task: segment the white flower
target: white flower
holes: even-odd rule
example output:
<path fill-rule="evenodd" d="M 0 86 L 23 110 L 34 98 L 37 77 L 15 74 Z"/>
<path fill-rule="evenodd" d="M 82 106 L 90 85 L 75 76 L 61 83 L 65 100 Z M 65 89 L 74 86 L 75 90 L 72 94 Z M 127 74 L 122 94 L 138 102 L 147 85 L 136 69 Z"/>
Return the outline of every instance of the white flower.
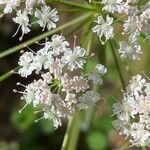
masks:
<path fill-rule="evenodd" d="M 0 5 L 6 5 L 6 6 L 4 10 L 5 15 L 6 13 L 10 13 L 14 10 L 12 9 L 16 9 L 16 7 L 20 6 L 20 4 L 21 0 L 0 0 Z"/>
<path fill-rule="evenodd" d="M 126 1 L 123 1 L 120 5 L 119 11 L 118 12 L 120 13 L 124 13 L 131 16 L 138 14 L 139 12 L 138 8 L 136 7 L 137 6 L 132 4 L 136 1 L 133 0 L 132 2 L 129 0 Z"/>
<path fill-rule="evenodd" d="M 129 40 L 127 40 L 131 43 L 136 44 L 137 43 L 138 37 L 140 34 L 139 32 L 131 32 L 129 36 Z"/>
<path fill-rule="evenodd" d="M 147 93 L 148 96 L 150 96 L 150 83 L 145 83 L 145 88 L 144 92 Z"/>
<path fill-rule="evenodd" d="M 45 0 L 26 0 L 25 5 L 26 5 L 26 9 L 28 12 L 28 13 L 32 15 L 33 13 L 34 7 L 37 2 L 41 5 L 46 5 Z"/>
<path fill-rule="evenodd" d="M 107 69 L 101 64 L 97 64 L 95 68 L 98 73 L 102 76 L 107 72 Z"/>
<path fill-rule="evenodd" d="M 103 84 L 103 80 L 102 77 L 107 71 L 107 69 L 101 64 L 97 64 L 95 68 L 92 73 L 88 75 L 88 79 L 93 81 L 93 84 L 97 84 L 102 85 Z"/>
<path fill-rule="evenodd" d="M 138 45 L 135 43 L 129 43 L 129 44 L 123 41 L 119 42 L 120 49 L 119 47 L 118 51 L 119 55 L 120 53 L 120 57 L 124 58 L 128 58 L 134 60 L 140 60 L 140 58 L 141 54 L 142 54 L 140 45 Z"/>
<path fill-rule="evenodd" d="M 146 23 L 145 25 L 144 23 L 142 30 L 146 37 L 146 39 L 150 40 L 150 24 Z"/>
<path fill-rule="evenodd" d="M 33 13 L 33 9 L 35 8 L 33 8 L 36 2 L 35 0 L 26 0 L 25 4 L 26 6 L 26 10 L 28 10 L 29 14 L 32 14 Z"/>
<path fill-rule="evenodd" d="M 30 28 L 28 15 L 26 11 L 21 12 L 21 10 L 20 10 L 18 11 L 17 12 L 17 16 L 14 18 L 13 19 L 14 22 L 18 24 L 19 24 L 19 26 L 16 32 L 13 36 L 15 36 L 18 32 L 21 27 L 22 33 L 22 34 L 20 38 L 18 39 L 22 40 L 22 39 L 25 33 L 26 34 L 30 32 Z"/>
<path fill-rule="evenodd" d="M 140 114 L 144 113 L 145 114 L 149 114 L 150 112 L 150 97 L 149 96 L 145 96 L 141 95 L 142 96 L 139 96 L 137 101 L 139 101 L 139 112 Z"/>
<path fill-rule="evenodd" d="M 87 92 L 83 94 L 83 95 L 78 98 L 79 104 L 78 102 L 77 106 L 79 109 L 80 110 L 85 109 L 86 110 L 93 106 L 94 104 L 100 100 L 100 94 L 96 92 L 92 91 L 87 91 Z"/>
<path fill-rule="evenodd" d="M 32 52 L 26 52 L 24 53 L 20 56 L 18 64 L 21 66 L 24 66 L 25 67 L 29 65 L 29 62 L 30 64 L 33 60 L 34 56 Z"/>
<path fill-rule="evenodd" d="M 127 20 L 126 19 L 123 25 L 124 29 L 123 35 L 124 33 L 128 33 L 127 34 L 134 32 L 140 32 L 142 28 L 143 24 L 140 19 L 139 16 L 137 16 L 131 15 L 133 16 L 129 16 Z"/>
<path fill-rule="evenodd" d="M 41 76 L 43 79 L 45 83 L 50 84 L 52 81 L 52 76 L 50 72 L 48 72 L 46 73 L 41 75 Z"/>
<path fill-rule="evenodd" d="M 133 76 L 130 81 L 130 84 L 128 85 L 127 90 L 134 91 L 134 95 L 135 94 L 141 91 L 143 88 L 146 82 L 146 80 L 142 78 L 143 77 L 139 74 L 134 76 Z"/>
<path fill-rule="evenodd" d="M 53 95 L 51 91 L 49 91 L 51 90 L 47 88 L 43 88 L 42 91 L 36 96 L 40 95 L 39 100 L 41 103 L 47 106 L 48 106 L 52 105 Z"/>
<path fill-rule="evenodd" d="M 56 28 L 56 24 L 54 23 L 58 22 L 59 18 L 58 13 L 56 9 L 50 10 L 52 9 L 48 6 L 43 6 L 42 8 L 41 6 L 41 11 L 37 9 L 35 12 L 35 18 L 36 16 L 39 20 L 37 22 L 42 28 L 43 26 L 43 31 L 46 27 L 49 31 L 50 30 L 53 28 Z"/>
<path fill-rule="evenodd" d="M 34 84 L 35 83 L 30 83 L 32 84 L 27 85 L 23 95 L 21 98 L 22 99 L 26 101 L 26 102 L 30 104 L 32 101 L 33 103 L 33 101 L 35 97 L 35 92 L 37 89 Z"/>
<path fill-rule="evenodd" d="M 71 105 L 72 107 L 72 105 L 77 103 L 76 95 L 75 94 L 69 93 L 67 92 L 65 99 L 65 100 L 67 103 L 67 107 L 72 109 Z"/>
<path fill-rule="evenodd" d="M 22 54 L 20 58 L 18 63 L 20 67 L 21 65 L 21 67 L 18 71 L 18 72 L 22 77 L 26 77 L 32 73 L 33 69 L 31 66 L 31 64 L 33 60 L 34 56 L 32 52 L 24 52 L 26 53 Z"/>
<path fill-rule="evenodd" d="M 55 35 L 57 34 L 53 35 L 51 39 L 52 39 L 52 41 L 47 43 L 47 48 L 52 49 L 54 57 L 55 56 L 56 56 L 65 51 L 69 45 L 69 44 L 66 40 L 65 42 L 65 37 L 61 35 Z"/>
<path fill-rule="evenodd" d="M 27 79 L 27 76 L 31 75 L 33 70 L 31 66 L 30 68 L 30 64 L 28 67 L 23 67 L 18 70 L 18 75 L 19 73 L 22 77 L 26 77 Z"/>
<path fill-rule="evenodd" d="M 64 65 L 67 65 L 68 69 L 72 71 L 75 69 L 79 68 L 83 68 L 83 64 L 86 62 L 84 58 L 86 52 L 85 49 L 84 49 L 79 46 L 75 46 L 77 47 L 74 47 L 73 51 L 70 49 L 69 48 L 65 50 L 67 51 L 64 52 L 64 54 L 61 60 Z"/>
<path fill-rule="evenodd" d="M 44 69 L 48 69 L 53 62 L 54 61 L 52 56 L 52 52 L 50 51 L 51 52 L 47 52 L 47 50 L 43 48 L 37 52 L 33 60 L 32 66 L 37 73 L 42 70 L 42 67 L 44 67 Z"/>
<path fill-rule="evenodd" d="M 54 77 L 60 77 L 62 72 L 63 66 L 60 59 L 56 58 L 52 64 L 51 62 L 51 66 L 50 64 L 49 69 L 50 73 L 52 73 L 56 76 Z"/>
<path fill-rule="evenodd" d="M 117 130 L 119 130 L 120 134 L 126 134 L 128 138 L 129 135 L 132 139 L 129 141 L 133 144 L 130 146 L 138 146 L 136 147 L 143 146 L 150 146 L 150 125 L 149 127 L 150 119 L 150 99 L 149 92 L 146 90 L 149 82 L 145 82 L 147 81 L 139 75 L 135 75 L 137 76 L 132 77 L 132 79 L 125 92 L 124 91 L 124 96 L 122 100 L 122 103 L 119 102 L 114 104 L 113 107 L 113 111 L 116 116 L 117 114 L 117 118 L 113 124 L 116 128 L 117 126 Z"/>
<path fill-rule="evenodd" d="M 130 108 L 127 103 L 124 103 L 122 104 L 118 102 L 118 103 L 113 104 L 113 112 L 116 116 L 117 114 L 117 116 L 120 120 L 129 122 L 130 120 L 130 110 L 129 112 Z"/>
<path fill-rule="evenodd" d="M 71 78 L 69 83 L 70 85 L 70 89 L 71 91 L 74 90 L 78 93 L 78 92 L 82 91 L 83 92 L 88 89 L 89 89 L 88 80 L 85 78 L 81 76 L 74 76 L 72 80 Z"/>
<path fill-rule="evenodd" d="M 98 16 L 98 20 L 96 21 L 98 25 L 97 25 L 92 29 L 94 33 L 96 32 L 99 37 L 101 42 L 103 43 L 101 44 L 105 44 L 106 43 L 108 39 L 112 38 L 114 36 L 113 27 L 111 26 L 113 22 L 113 18 L 111 16 L 110 18 L 108 14 L 106 17 L 106 23 L 104 20 L 102 16 Z M 105 39 L 103 42 L 102 38 L 104 35 Z"/>
<path fill-rule="evenodd" d="M 144 129 L 146 127 L 142 124 L 138 123 L 133 123 L 131 126 L 131 132 L 130 130 L 131 134 L 131 135 L 133 138 L 132 143 L 133 141 L 133 145 L 140 146 L 147 146 L 148 143 L 149 145 L 148 141 L 149 143 L 150 133 L 150 132 Z"/>
<path fill-rule="evenodd" d="M 37 104 L 38 105 L 40 102 L 40 91 L 45 85 L 45 83 L 41 80 L 37 80 L 39 81 L 34 81 L 34 82 L 26 86 L 25 87 L 24 85 L 25 89 L 23 93 L 22 91 L 23 95 L 21 98 L 21 99 L 26 101 L 26 105 L 32 103 L 33 103 L 33 105 L 35 108 Z M 22 111 L 24 108 L 21 110 Z"/>
<path fill-rule="evenodd" d="M 50 107 L 46 107 L 44 113 L 44 118 L 47 119 L 51 120 L 52 119 L 55 127 L 57 128 L 62 125 L 61 120 L 61 118 L 56 115 L 56 111 L 54 106 Z"/>
<path fill-rule="evenodd" d="M 120 5 L 123 0 L 102 0 L 102 2 L 101 3 L 105 5 L 102 10 L 104 10 L 112 13 L 117 12 L 119 11 Z"/>
<path fill-rule="evenodd" d="M 100 94 L 94 91 L 88 91 L 90 87 L 89 81 L 86 76 L 82 76 L 83 72 L 82 68 L 85 62 L 86 64 L 85 50 L 79 46 L 75 46 L 75 41 L 74 45 L 73 50 L 68 48 L 69 44 L 62 35 L 53 35 L 51 42 L 47 39 L 45 43 L 44 43 L 42 48 L 36 52 L 35 52 L 30 49 L 31 52 L 25 52 L 20 58 L 18 63 L 21 67 L 18 72 L 20 74 L 24 77 L 26 77 L 34 71 L 42 78 L 38 80 L 34 80 L 30 85 L 25 86 L 22 84 L 16 84 L 21 85 L 26 89 L 22 92 L 15 90 L 13 91 L 24 95 L 20 98 L 26 102 L 26 105 L 19 111 L 21 112 L 28 104 L 32 104 L 36 109 L 35 113 L 43 112 L 43 117 L 42 117 L 34 121 L 36 122 L 42 119 L 47 119 L 52 120 L 56 128 L 62 125 L 62 119 L 70 119 L 73 115 L 74 110 L 78 108 L 79 109 L 87 109 L 96 103 L 100 98 Z M 100 76 L 103 76 L 106 72 L 106 68 L 102 65 L 98 64 L 95 68 L 95 72 Z"/>

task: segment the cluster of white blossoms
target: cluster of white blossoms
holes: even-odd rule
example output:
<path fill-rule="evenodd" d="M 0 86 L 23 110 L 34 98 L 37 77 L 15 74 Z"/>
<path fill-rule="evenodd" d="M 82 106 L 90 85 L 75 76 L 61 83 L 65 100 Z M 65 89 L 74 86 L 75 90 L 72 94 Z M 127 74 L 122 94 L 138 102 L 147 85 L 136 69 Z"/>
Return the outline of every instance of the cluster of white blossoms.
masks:
<path fill-rule="evenodd" d="M 103 1 L 99 2 L 105 6 L 102 9 L 102 10 L 112 14 L 110 18 L 107 14 L 105 22 L 102 16 L 98 16 L 98 20 L 96 21 L 97 25 L 93 28 L 93 32 L 96 32 L 99 37 L 100 37 L 100 41 L 104 44 L 110 39 L 114 37 L 114 30 L 112 25 L 115 21 L 117 22 L 118 18 L 116 21 L 113 17 L 113 14 L 116 13 L 123 15 L 124 20 L 123 25 L 123 30 L 122 34 L 128 36 L 128 41 L 121 41 L 119 42 L 119 46 L 118 53 L 120 54 L 121 58 L 128 58 L 134 60 L 140 60 L 141 54 L 142 54 L 141 47 L 138 42 L 138 38 L 141 34 L 145 36 L 145 39 L 150 39 L 150 1 L 144 2 L 136 0 L 101 0 Z M 119 18 L 122 19 L 122 17 Z M 104 40 L 101 39 L 103 38 Z"/>
<path fill-rule="evenodd" d="M 18 24 L 18 28 L 16 32 L 13 36 L 15 36 L 21 28 L 22 33 L 21 37 L 18 39 L 22 40 L 23 36 L 31 31 L 30 27 L 31 27 L 32 24 L 36 23 L 40 25 L 43 29 L 43 30 L 47 28 L 49 30 L 53 29 L 51 28 L 56 28 L 56 22 L 60 21 L 59 20 L 59 16 L 58 13 L 56 9 L 51 9 L 51 7 L 46 5 L 46 4 L 45 0 L 28 0 L 24 1 L 20 0 L 0 0 L 0 6 L 4 7 L 4 11 L 3 9 L 4 14 L 12 13 L 13 11 L 16 12 L 16 17 L 13 18 L 13 21 Z M 33 23 L 30 23 L 30 16 L 33 16 L 38 19 Z"/>
<path fill-rule="evenodd" d="M 113 123 L 114 127 L 121 132 L 119 133 L 127 135 L 127 137 L 131 137 L 133 138 L 129 141 L 132 143 L 132 146 L 145 146 L 150 147 L 150 83 L 150 79 L 145 79 L 140 75 L 135 75 L 137 76 L 133 76 L 131 80 L 129 85 L 127 87 L 125 92 L 124 93 L 122 101 L 114 104 L 113 107 L 113 112 L 117 117 L 117 118 Z"/>
<path fill-rule="evenodd" d="M 84 110 L 88 109 L 94 105 L 94 104 L 100 100 L 100 94 L 95 90 L 97 89 L 90 88 L 97 85 L 102 85 L 103 82 L 102 77 L 106 72 L 107 70 L 103 65 L 99 64 L 96 65 L 92 72 L 88 74 L 84 74 L 83 69 L 86 64 L 88 58 L 86 55 L 86 50 L 74 44 L 73 49 L 69 48 L 69 43 L 66 41 L 64 36 L 56 34 L 52 36 L 51 40 L 46 40 L 41 49 L 34 53 L 31 49 L 29 52 L 24 52 L 21 56 L 19 60 L 19 64 L 20 68 L 18 72 L 22 77 L 27 77 L 34 72 L 42 77 L 38 80 L 35 80 L 31 83 L 27 85 L 23 85 L 20 83 L 16 83 L 22 86 L 26 89 L 23 92 L 21 91 L 14 90 L 14 92 L 18 92 L 24 95 L 20 98 L 27 103 L 25 105 L 20 111 L 21 112 L 28 104 L 32 104 L 37 110 L 40 105 L 40 112 L 43 111 L 43 118 L 53 120 L 55 127 L 61 126 L 61 120 L 64 118 L 69 119 L 72 115 L 75 109 Z"/>

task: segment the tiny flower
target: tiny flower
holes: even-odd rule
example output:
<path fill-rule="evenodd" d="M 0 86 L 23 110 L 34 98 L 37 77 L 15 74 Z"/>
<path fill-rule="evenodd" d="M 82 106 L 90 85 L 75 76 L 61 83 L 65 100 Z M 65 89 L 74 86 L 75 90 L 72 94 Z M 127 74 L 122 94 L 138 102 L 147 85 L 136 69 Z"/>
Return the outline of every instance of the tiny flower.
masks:
<path fill-rule="evenodd" d="M 98 72 L 96 73 L 99 73 L 102 77 L 107 71 L 107 69 L 101 64 L 97 64 L 95 68 L 97 70 L 94 70 Z"/>
<path fill-rule="evenodd" d="M 52 76 L 50 72 L 48 72 L 46 73 L 41 75 L 41 76 L 43 79 L 45 83 L 50 84 L 52 81 Z"/>
<path fill-rule="evenodd" d="M 49 67 L 53 62 L 52 52 L 46 52 L 48 51 L 43 48 L 37 52 L 33 60 L 32 66 L 34 69 L 35 71 L 36 69 L 36 73 L 40 73 L 38 72 L 42 70 L 42 67 L 44 67 L 44 69 L 48 69 Z"/>
<path fill-rule="evenodd" d="M 64 52 L 63 58 L 62 56 L 61 60 L 64 65 L 67 65 L 68 69 L 72 71 L 75 69 L 79 68 L 83 68 L 83 64 L 86 62 L 84 58 L 86 52 L 85 49 L 84 49 L 79 46 L 76 47 L 75 46 L 73 50 L 69 49 L 65 49 L 67 50 Z"/>
<path fill-rule="evenodd" d="M 62 72 L 63 66 L 61 63 L 61 60 L 57 58 L 56 58 L 52 64 L 51 62 L 51 66 L 50 64 L 49 69 L 50 73 L 55 74 L 55 77 L 60 77 Z"/>
<path fill-rule="evenodd" d="M 53 120 L 54 126 L 55 127 L 57 128 L 62 125 L 61 121 L 61 117 L 60 119 L 56 114 L 56 111 L 54 106 L 50 107 L 51 108 L 47 107 L 44 109 L 44 118 L 46 119 Z"/>
<path fill-rule="evenodd" d="M 127 88 L 129 90 L 131 90 L 135 92 L 133 93 L 137 93 L 142 90 L 145 85 L 146 81 L 146 80 L 142 78 L 142 76 L 138 74 L 138 75 L 132 77 L 130 81 L 129 80 L 130 83 Z"/>
<path fill-rule="evenodd" d="M 42 28 L 43 26 L 43 31 L 46 27 L 49 31 L 50 30 L 53 28 L 56 28 L 56 24 L 54 23 L 58 22 L 59 18 L 58 13 L 56 9 L 50 10 L 52 9 L 48 6 L 43 6 L 42 8 L 41 6 L 41 11 L 37 9 L 35 12 L 35 18 L 36 16 L 39 20 L 37 22 Z"/>
<path fill-rule="evenodd" d="M 139 17 L 140 16 L 136 16 L 132 15 L 134 16 L 129 16 L 127 20 L 126 19 L 123 25 L 124 29 L 123 35 L 124 33 L 128 34 L 134 32 L 140 32 L 142 28 L 143 24 Z"/>
<path fill-rule="evenodd" d="M 102 10 L 104 10 L 112 13 L 117 12 L 119 11 L 120 5 L 123 0 L 102 0 L 102 2 L 101 3 L 105 5 Z"/>
<path fill-rule="evenodd" d="M 33 13 L 34 7 L 37 2 L 42 5 L 46 5 L 45 0 L 35 0 L 37 1 L 33 0 L 26 0 L 25 5 L 26 5 L 26 9 L 28 12 L 28 13 L 32 15 Z"/>
<path fill-rule="evenodd" d="M 93 84 L 97 84 L 102 85 L 103 84 L 103 80 L 102 77 L 107 71 L 107 70 L 103 65 L 99 64 L 98 63 L 92 73 L 88 75 L 88 79 L 93 81 Z"/>
<path fill-rule="evenodd" d="M 0 5 L 6 5 L 5 10 L 4 8 L 4 12 L 5 14 L 10 13 L 14 10 L 12 9 L 16 9 L 19 5 L 20 7 L 21 0 L 0 0 Z"/>
<path fill-rule="evenodd" d="M 73 79 L 70 79 L 70 84 L 69 82 L 70 86 L 70 90 L 75 90 L 77 93 L 81 91 L 83 92 L 89 88 L 88 81 L 86 78 L 79 76 L 74 76 Z"/>
<path fill-rule="evenodd" d="M 18 64 L 21 66 L 24 66 L 25 67 L 29 65 L 29 62 L 30 64 L 33 60 L 34 56 L 32 52 L 26 52 L 24 53 L 20 56 Z"/>
<path fill-rule="evenodd" d="M 149 93 L 146 89 L 146 92 L 145 90 L 149 83 L 140 75 L 135 75 L 137 76 L 133 76 L 131 80 L 129 85 L 127 87 L 125 92 L 124 90 L 124 95 L 122 101 L 122 103 L 119 102 L 114 104 L 113 107 L 113 111 L 116 116 L 117 114 L 117 118 L 113 123 L 114 127 L 118 130 L 120 134 L 124 134 L 130 137 L 131 137 L 130 143 L 131 141 L 132 145 L 130 146 L 138 146 L 136 147 L 143 146 L 148 146 L 149 148 L 150 142 L 150 125 L 149 127 L 150 119 L 150 100 Z"/>
<path fill-rule="evenodd" d="M 53 35 L 51 39 L 52 39 L 52 41 L 48 43 L 48 47 L 51 49 L 52 49 L 54 57 L 55 56 L 56 56 L 65 51 L 69 45 L 69 44 L 66 40 L 65 42 L 65 37 L 61 35 L 55 35 L 57 34 Z"/>
<path fill-rule="evenodd" d="M 76 95 L 71 93 L 69 93 L 67 92 L 65 99 L 65 100 L 67 103 L 67 107 L 71 107 L 73 105 L 71 104 L 76 104 L 77 102 Z"/>
<path fill-rule="evenodd" d="M 120 49 L 119 47 L 118 52 L 118 53 L 122 55 L 119 56 L 122 58 L 128 58 L 134 60 L 140 60 L 140 58 L 141 54 L 142 54 L 140 45 L 138 45 L 135 43 L 129 43 L 129 44 L 123 41 L 119 42 Z"/>
<path fill-rule="evenodd" d="M 21 27 L 22 33 L 22 34 L 20 38 L 19 39 L 19 40 L 23 40 L 22 39 L 25 33 L 26 34 L 30 32 L 30 28 L 28 15 L 26 11 L 21 12 L 21 10 L 19 10 L 18 12 L 17 10 L 17 15 L 14 19 L 13 17 L 13 21 L 18 24 L 19 24 L 18 28 L 16 32 L 13 36 L 15 36 L 18 32 Z"/>
<path fill-rule="evenodd" d="M 113 27 L 111 26 L 113 22 L 113 18 L 111 16 L 110 18 L 108 14 L 106 17 L 106 23 L 104 20 L 102 16 L 98 16 L 98 20 L 96 21 L 98 25 L 97 25 L 92 29 L 94 33 L 96 32 L 99 37 L 101 42 L 103 43 L 101 44 L 105 44 L 106 43 L 108 39 L 112 38 L 114 36 Z M 104 35 L 105 39 L 103 42 L 102 38 Z"/>
<path fill-rule="evenodd" d="M 33 70 L 32 65 L 31 66 L 34 56 L 32 52 L 24 52 L 26 53 L 22 54 L 20 58 L 18 63 L 20 67 L 21 65 L 21 67 L 18 71 L 18 72 L 22 77 L 26 77 L 31 74 Z"/>
<path fill-rule="evenodd" d="M 33 9 L 35 8 L 33 8 L 36 2 L 35 0 L 26 0 L 25 4 L 26 6 L 26 10 L 28 10 L 29 14 L 32 14 L 33 13 Z"/>
<path fill-rule="evenodd" d="M 145 126 L 143 124 L 137 123 L 133 123 L 131 126 L 131 130 L 130 133 L 131 131 L 131 136 L 132 136 L 134 140 L 131 140 L 133 144 L 133 145 L 140 146 L 145 146 L 149 144 L 150 132 L 146 130 L 145 131 Z"/>
<path fill-rule="evenodd" d="M 150 24 L 146 23 L 145 25 L 144 23 L 142 30 L 145 35 L 145 38 L 149 40 L 150 40 Z"/>
<path fill-rule="evenodd" d="M 128 121 L 126 122 L 130 121 L 130 108 L 126 102 L 125 102 L 122 104 L 118 102 L 119 103 L 115 103 L 113 106 L 113 112 L 116 116 L 117 115 L 118 118 L 123 121 Z"/>
<path fill-rule="evenodd" d="M 96 92 L 92 91 L 87 91 L 87 92 L 83 94 L 83 95 L 78 98 L 79 104 L 78 102 L 77 106 L 79 109 L 80 110 L 84 109 L 85 110 L 89 109 L 91 107 L 97 102 L 100 100 L 100 94 Z"/>

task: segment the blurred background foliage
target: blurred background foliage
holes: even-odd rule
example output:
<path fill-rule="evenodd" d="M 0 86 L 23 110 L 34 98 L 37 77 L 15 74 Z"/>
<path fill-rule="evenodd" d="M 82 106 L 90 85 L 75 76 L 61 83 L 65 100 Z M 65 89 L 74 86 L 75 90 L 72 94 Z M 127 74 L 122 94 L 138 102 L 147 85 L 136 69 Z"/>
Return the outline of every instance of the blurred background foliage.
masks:
<path fill-rule="evenodd" d="M 35 77 L 33 76 L 27 79 L 20 78 L 18 75 L 15 74 L 3 82 L 0 82 L 0 150 L 59 150 L 61 147 L 66 128 L 67 123 L 64 119 L 63 126 L 57 129 L 54 128 L 52 122 L 47 120 L 42 120 L 37 123 L 33 121 L 41 116 L 39 116 L 34 114 L 33 107 L 29 106 L 19 115 L 18 110 L 22 107 L 23 103 L 20 99 L 20 95 L 12 93 L 12 91 L 16 86 L 16 82 L 21 82 L 27 85 Z M 115 65 L 113 56 L 110 48 L 107 44 L 105 47 L 101 45 L 96 35 L 93 35 L 92 42 L 92 46 L 91 51 L 96 53 L 97 59 L 90 59 L 87 66 L 86 71 L 91 70 L 96 63 L 99 62 L 105 65 L 108 69 L 106 76 L 105 74 L 104 84 L 101 88 L 100 91 L 102 99 L 96 107 L 96 111 L 92 117 L 92 122 L 89 126 L 86 119 L 88 116 L 88 114 L 82 113 L 81 131 L 78 142 L 77 150 L 98 150 L 121 149 L 127 150 L 128 141 L 123 139 L 125 138 L 119 135 L 113 128 L 111 123 L 114 118 L 112 115 L 112 107 L 113 103 L 121 99 L 121 92 L 122 86 L 119 77 L 118 72 Z M 18 27 L 13 23 L 11 19 L 14 14 L 8 14 L 10 15 L 5 15 L 0 18 L 0 52 L 19 44 L 19 35 L 14 38 L 11 37 Z M 150 61 L 149 57 L 150 51 L 149 52 L 150 43 L 149 43 L 141 38 L 139 38 L 139 41 L 142 45 L 143 51 L 143 55 L 141 61 L 127 61 L 129 66 L 134 74 L 142 73 L 143 70 L 148 76 L 149 70 Z M 78 37 L 77 44 L 79 43 L 82 38 L 82 35 L 86 34 L 87 30 L 89 33 L 90 20 L 86 20 L 86 22 L 82 22 L 64 30 L 63 33 L 67 38 L 68 41 L 72 42 L 74 34 Z M 3 75 L 3 74 L 17 66 L 17 63 L 20 55 L 19 52 L 10 55 L 4 58 L 0 59 L 0 74 Z M 72 12 L 63 11 L 64 7 L 57 5 L 55 6 L 60 12 L 60 23 L 62 24 L 69 20 L 83 14 L 79 12 L 76 16 L 76 12 L 70 13 Z M 42 33 L 38 26 L 34 25 L 31 33 L 25 36 L 22 42 L 32 38 Z M 128 72 L 126 71 L 124 63 L 118 58 L 125 82 L 128 83 L 130 76 Z M 122 38 L 121 33 L 122 29 L 120 25 L 117 23 L 115 29 L 117 34 L 115 38 L 120 41 Z M 38 48 L 38 44 L 34 44 L 30 47 L 35 50 Z M 89 41 L 85 40 L 82 46 L 86 48 Z"/>

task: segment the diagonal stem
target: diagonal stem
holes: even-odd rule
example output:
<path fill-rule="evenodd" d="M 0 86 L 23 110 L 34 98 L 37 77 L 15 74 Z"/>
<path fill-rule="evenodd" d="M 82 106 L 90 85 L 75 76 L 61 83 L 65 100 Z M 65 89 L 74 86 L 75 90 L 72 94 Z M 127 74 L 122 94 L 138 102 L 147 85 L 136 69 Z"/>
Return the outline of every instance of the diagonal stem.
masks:
<path fill-rule="evenodd" d="M 0 77 L 0 82 L 1 82 L 13 75 L 15 71 L 16 71 L 20 68 L 19 67 L 15 67 L 15 68 L 9 71 L 1 76 Z"/>
<path fill-rule="evenodd" d="M 47 2 L 53 3 L 57 3 L 65 5 L 65 6 L 69 6 L 69 8 L 73 8 L 74 10 L 74 8 L 83 10 L 94 11 L 98 11 L 89 5 L 88 4 L 84 4 L 84 5 L 80 3 L 72 2 L 64 0 L 47 0 Z"/>
<path fill-rule="evenodd" d="M 78 110 L 76 108 L 72 118 L 70 119 L 67 127 L 67 131 L 66 131 L 62 146 L 61 150 L 75 150 L 76 148 L 79 135 L 80 131 L 80 112 L 76 111 Z M 89 36 L 87 48 L 86 55 L 87 56 L 89 55 L 92 43 L 92 32 L 89 32 Z"/>
<path fill-rule="evenodd" d="M 90 17 L 91 13 L 87 13 L 77 18 L 73 19 L 73 20 L 66 23 L 62 25 L 61 25 L 55 29 L 54 29 L 50 31 L 48 31 L 40 35 L 25 42 L 22 42 L 24 43 L 18 45 L 14 47 L 4 51 L 0 53 L 0 58 L 2 58 L 18 51 L 19 51 L 25 47 L 26 47 L 33 44 L 34 43 L 43 39 L 55 33 L 67 28 L 68 27 L 75 25 L 75 24 L 84 20 Z"/>
<path fill-rule="evenodd" d="M 112 52 L 114 59 L 116 67 L 118 71 L 119 75 L 122 85 L 122 86 L 125 91 L 126 87 L 125 82 L 123 76 L 123 74 L 122 74 L 120 66 L 117 58 L 116 55 L 114 47 L 112 40 L 109 41 L 109 42 Z"/>

